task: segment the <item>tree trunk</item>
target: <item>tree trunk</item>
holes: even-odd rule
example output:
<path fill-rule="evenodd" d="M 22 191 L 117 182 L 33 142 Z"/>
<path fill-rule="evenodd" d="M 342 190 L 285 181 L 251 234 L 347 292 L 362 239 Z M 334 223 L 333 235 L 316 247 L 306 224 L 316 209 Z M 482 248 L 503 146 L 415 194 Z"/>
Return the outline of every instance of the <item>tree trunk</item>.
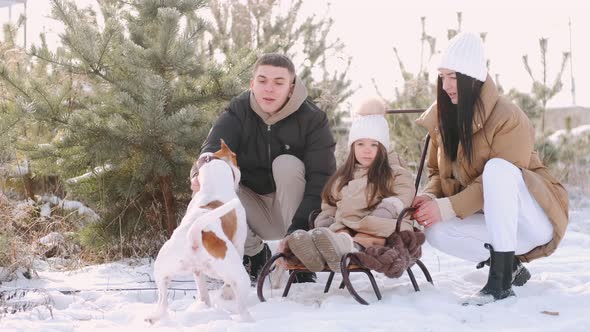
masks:
<path fill-rule="evenodd" d="M 164 202 L 165 212 L 165 227 L 169 237 L 171 236 L 173 232 L 176 227 L 176 204 L 175 199 L 173 195 L 172 188 L 172 177 L 169 175 L 165 176 L 160 176 L 159 180 Z"/>
<path fill-rule="evenodd" d="M 31 177 L 31 173 L 27 173 L 23 177 L 22 176 L 25 193 L 27 197 L 34 201 L 35 199 L 35 195 L 33 187 L 33 182 Z"/>

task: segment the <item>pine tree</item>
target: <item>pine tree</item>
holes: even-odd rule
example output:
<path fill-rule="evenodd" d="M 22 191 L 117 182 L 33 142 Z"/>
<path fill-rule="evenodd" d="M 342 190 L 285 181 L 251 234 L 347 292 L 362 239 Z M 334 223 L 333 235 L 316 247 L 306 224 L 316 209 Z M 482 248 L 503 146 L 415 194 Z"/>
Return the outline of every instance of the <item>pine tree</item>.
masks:
<path fill-rule="evenodd" d="M 555 148 L 552 144 L 546 141 L 545 122 L 545 115 L 547 102 L 562 90 L 563 84 L 561 78 L 570 57 L 570 52 L 563 52 L 561 66 L 552 84 L 549 86 L 547 75 L 547 62 L 548 42 L 548 38 L 540 38 L 539 43 L 541 59 L 541 65 L 542 75 L 539 80 L 533 73 L 528 60 L 528 55 L 523 55 L 522 58 L 525 69 L 529 75 L 533 83 L 530 96 L 526 97 L 514 90 L 513 95 L 522 97 L 516 101 L 520 101 L 525 110 L 529 109 L 528 113 L 532 113 L 540 117 L 541 124 L 540 127 L 541 136 L 536 140 L 535 148 L 542 160 L 544 164 L 549 166 L 556 163 L 559 158 L 559 150 Z"/>
<path fill-rule="evenodd" d="M 249 2 L 253 22 L 266 22 L 255 44 L 240 36 L 239 29 L 244 28 L 238 20 L 231 20 L 235 41 L 227 37 L 227 32 L 217 36 L 215 22 L 205 21 L 207 0 L 103 0 L 98 2 L 99 10 L 80 8 L 72 0 L 52 0 L 52 16 L 65 27 L 58 50 L 51 50 L 44 42 L 31 48 L 29 63 L 19 69 L 0 66 L 0 79 L 12 94 L 13 116 L 22 121 L 24 127 L 39 124 L 48 134 L 35 140 L 28 140 L 21 133 L 11 136 L 18 141 L 17 149 L 33 161 L 37 173 L 58 174 L 67 186 L 68 196 L 75 199 L 82 199 L 104 219 L 100 225 L 94 225 L 84 233 L 100 233 L 106 237 L 94 237 L 90 241 L 111 246 L 118 237 L 137 236 L 138 231 L 165 230 L 170 235 L 182 213 L 182 207 L 190 198 L 188 172 L 212 123 L 227 102 L 248 87 L 251 67 L 260 52 L 283 51 L 292 57 L 303 56 L 304 68 L 299 75 L 307 81 L 311 96 L 327 110 L 333 111 L 338 103 L 350 94 L 346 71 L 329 75 L 326 60 L 330 55 L 325 52 L 338 53 L 342 49 L 339 41 L 329 44 L 326 42 L 331 20 L 309 18 L 300 25 L 294 24 L 300 1 L 287 14 L 275 15 L 279 1 Z M 309 68 L 319 69 L 322 74 L 317 81 Z M 221 41 L 224 34 L 231 43 L 226 48 Z M 213 2 L 210 11 L 214 13 L 220 3 Z M 7 117 L 0 118 L 0 125 L 5 126 Z M 235 2 L 226 3 L 225 6 L 237 6 Z"/>
<path fill-rule="evenodd" d="M 547 72 L 548 68 L 547 64 L 548 38 L 540 38 L 539 41 L 542 71 L 541 78 L 539 79 L 534 75 L 528 60 L 528 55 L 523 55 L 522 58 L 525 69 L 529 75 L 533 83 L 531 91 L 534 98 L 540 101 L 541 105 L 540 113 L 541 121 L 541 132 L 544 138 L 545 132 L 545 117 L 546 105 L 548 101 L 561 91 L 563 84 L 561 78 L 565 69 L 565 67 L 570 57 L 570 52 L 563 52 L 561 66 L 552 84 L 550 86 L 548 82 Z"/>
<path fill-rule="evenodd" d="M 21 190 L 29 199 L 34 199 L 36 194 L 33 187 L 33 181 L 34 173 L 31 166 L 30 158 L 34 158 L 36 153 L 44 143 L 53 139 L 58 131 L 58 126 L 49 125 L 46 121 L 37 121 L 43 114 L 34 112 L 37 108 L 35 104 L 30 102 L 32 100 L 31 96 L 38 97 L 38 92 L 54 81 L 68 80 L 50 65 L 34 62 L 26 53 L 24 49 L 16 45 L 15 40 L 24 20 L 22 15 L 17 24 L 13 25 L 8 24 L 4 26 L 4 42 L 0 44 L 0 94 L 2 98 L 0 102 L 0 144 L 2 148 L 0 155 L 0 164 L 4 170 L 11 169 L 19 171 L 13 172 L 3 172 L 2 179 L 8 181 L 8 186 L 2 189 L 19 193 Z M 26 82 L 25 77 L 38 76 L 39 80 L 33 84 Z M 40 42 L 45 43 L 44 38 Z M 49 99 L 54 97 L 49 95 Z"/>
<path fill-rule="evenodd" d="M 525 112 L 531 121 L 536 122 L 540 119 L 543 108 L 539 100 L 530 94 L 521 92 L 514 88 L 511 88 L 507 95 L 513 102 L 519 106 L 519 108 Z"/>
<path fill-rule="evenodd" d="M 426 32 L 426 18 L 421 16 L 421 21 L 422 31 L 420 39 L 421 43 L 420 62 L 419 70 L 415 74 L 407 70 L 395 46 L 393 49 L 396 61 L 398 64 L 404 83 L 402 89 L 395 87 L 395 99 L 389 103 L 390 108 L 395 109 L 426 109 L 436 100 L 436 87 L 431 81 L 427 68 L 424 64 L 429 62 L 436 51 L 436 38 Z M 397 114 L 389 117 L 392 137 L 395 144 L 395 151 L 401 155 L 408 163 L 409 167 L 417 168 L 423 141 L 426 131 L 415 124 L 415 120 L 420 115 L 412 114 Z"/>
<path fill-rule="evenodd" d="M 29 79 L 12 74 L 5 74 L 4 79 L 18 89 L 21 110 L 29 108 L 36 119 L 56 129 L 61 134 L 44 151 L 43 157 L 59 165 L 57 171 L 66 179 L 86 173 L 91 175 L 83 180 L 73 179 L 68 186 L 70 193 L 81 196 L 105 218 L 105 223 L 137 221 L 149 213 L 161 221 L 169 235 L 175 228 L 179 214 L 178 200 L 188 197 L 188 170 L 208 129 L 213 113 L 229 96 L 216 84 L 220 81 L 210 72 L 207 55 L 200 46 L 207 24 L 196 14 L 206 3 L 201 0 L 146 0 L 125 2 L 107 0 L 99 2 L 100 13 L 88 8 L 79 8 L 70 0 L 52 0 L 52 16 L 66 27 L 61 37 L 61 47 L 54 53 L 45 45 L 31 48 L 31 52 L 38 63 L 47 65 L 45 71 L 53 71 L 67 78 L 47 84 L 37 74 Z"/>
<path fill-rule="evenodd" d="M 351 81 L 346 78 L 348 67 L 341 71 L 330 71 L 326 60 L 337 58 L 350 65 L 350 58 L 342 55 L 344 44 L 338 39 L 331 41 L 329 35 L 333 22 L 331 18 L 311 16 L 299 23 L 299 14 L 303 1 L 299 0 L 291 2 L 287 5 L 279 0 L 250 0 L 246 2 L 223 0 L 211 0 L 209 6 L 214 19 L 209 28 L 211 39 L 207 44 L 209 56 L 222 58 L 224 67 L 229 68 L 232 74 L 240 77 L 245 88 L 251 76 L 251 68 L 258 55 L 269 52 L 281 52 L 292 58 L 295 62 L 298 76 L 305 82 L 311 99 L 316 102 L 321 109 L 328 113 L 333 122 L 333 126 L 339 123 L 339 115 L 336 111 L 337 106 L 352 94 Z"/>

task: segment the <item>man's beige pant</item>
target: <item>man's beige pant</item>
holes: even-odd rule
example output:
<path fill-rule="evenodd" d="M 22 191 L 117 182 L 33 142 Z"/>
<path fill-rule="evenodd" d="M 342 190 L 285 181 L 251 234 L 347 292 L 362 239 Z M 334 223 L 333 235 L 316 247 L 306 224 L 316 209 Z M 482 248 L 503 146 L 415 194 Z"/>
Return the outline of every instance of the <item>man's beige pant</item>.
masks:
<path fill-rule="evenodd" d="M 275 240 L 282 239 L 291 223 L 292 219 L 302 200 L 305 188 L 305 168 L 302 161 L 291 155 L 281 155 L 273 160 L 272 169 L 276 188 L 276 192 L 265 195 L 259 195 L 248 188 L 240 185 L 240 189 L 238 195 L 245 209 L 248 226 L 248 232 L 245 247 L 245 255 L 252 256 L 260 252 L 263 247 L 263 240 Z"/>

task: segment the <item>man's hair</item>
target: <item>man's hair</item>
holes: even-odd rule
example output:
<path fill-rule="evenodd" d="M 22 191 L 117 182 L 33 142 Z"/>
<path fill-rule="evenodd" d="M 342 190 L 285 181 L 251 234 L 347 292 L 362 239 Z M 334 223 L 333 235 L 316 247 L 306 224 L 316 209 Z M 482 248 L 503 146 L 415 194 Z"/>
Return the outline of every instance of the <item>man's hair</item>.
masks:
<path fill-rule="evenodd" d="M 293 62 L 286 56 L 282 54 L 274 53 L 267 53 L 259 57 L 254 65 L 253 74 L 255 73 L 259 66 L 268 65 L 278 67 L 286 68 L 291 75 L 295 78 L 295 68 Z"/>

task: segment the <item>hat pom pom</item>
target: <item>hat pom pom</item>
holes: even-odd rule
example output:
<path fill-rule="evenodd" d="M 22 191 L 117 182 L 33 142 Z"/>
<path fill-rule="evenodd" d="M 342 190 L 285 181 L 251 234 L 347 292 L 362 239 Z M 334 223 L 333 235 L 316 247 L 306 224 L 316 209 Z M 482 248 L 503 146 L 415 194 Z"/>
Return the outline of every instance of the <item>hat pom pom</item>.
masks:
<path fill-rule="evenodd" d="M 355 112 L 357 116 L 380 115 L 386 115 L 386 108 L 385 104 L 383 100 L 379 98 L 374 97 L 364 100 L 360 105 Z"/>

